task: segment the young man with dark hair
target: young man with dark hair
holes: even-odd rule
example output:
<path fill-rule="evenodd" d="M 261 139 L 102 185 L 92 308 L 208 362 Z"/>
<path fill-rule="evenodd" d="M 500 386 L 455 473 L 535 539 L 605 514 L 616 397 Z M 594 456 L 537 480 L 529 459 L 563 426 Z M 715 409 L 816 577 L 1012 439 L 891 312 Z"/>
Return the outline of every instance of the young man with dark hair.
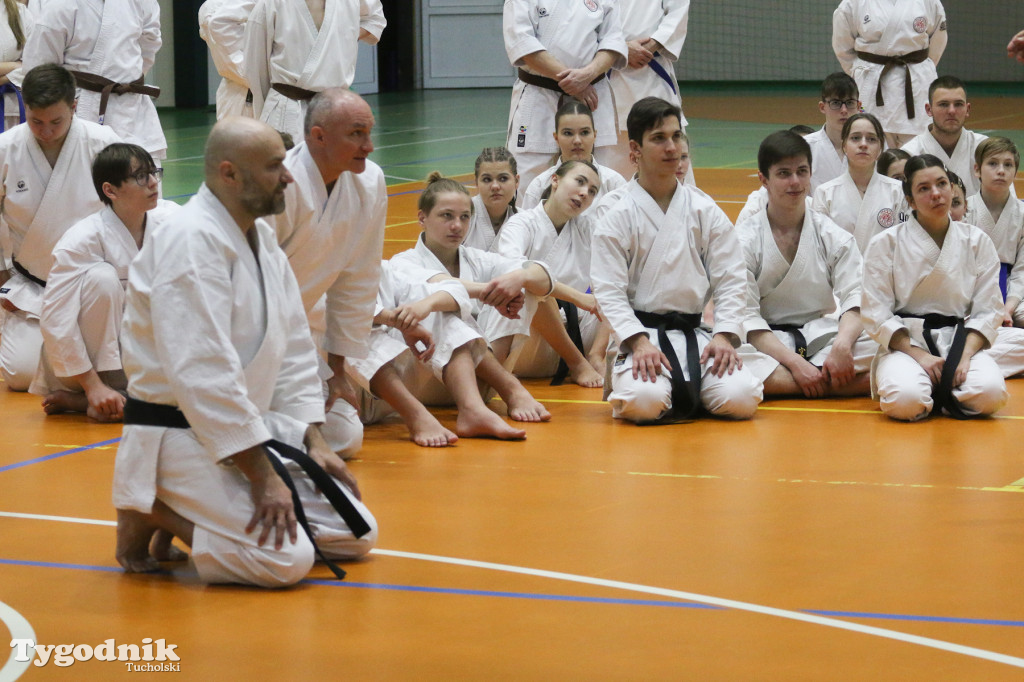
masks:
<path fill-rule="evenodd" d="M 43 294 L 51 263 L 51 254 L 56 243 L 72 224 L 82 217 L 96 212 L 103 206 L 90 181 L 93 159 L 105 146 L 121 140 L 112 130 L 75 117 L 75 80 L 67 70 L 54 64 L 45 64 L 28 71 L 23 82 L 23 96 L 26 107 L 26 122 L 0 135 L 0 213 L 9 230 L 14 271 L 0 270 L 0 305 L 6 310 L 0 340 L 0 371 L 10 390 L 26 391 L 38 368 L 42 339 L 39 326 Z"/>
<path fill-rule="evenodd" d="M 46 413 L 81 412 L 98 421 L 119 421 L 122 417 L 126 379 L 121 365 L 120 331 L 129 266 L 141 247 L 146 232 L 179 208 L 172 202 L 160 202 L 158 186 L 162 172 L 146 150 L 134 144 L 114 143 L 99 153 L 92 167 L 93 186 L 105 207 L 70 227 L 55 246 L 47 286 L 44 290 L 40 325 L 45 343 L 38 371 L 29 391 L 45 397 L 43 406 Z"/>
<path fill-rule="evenodd" d="M 745 329 L 749 343 L 764 354 L 747 362 L 751 370 L 764 384 L 765 394 L 822 397 L 833 395 L 866 395 L 869 391 L 867 371 L 878 347 L 863 334 L 859 315 L 861 258 L 853 237 L 822 214 L 809 210 L 806 203 L 811 173 L 811 150 L 805 139 L 790 131 L 779 131 L 766 137 L 758 151 L 759 178 L 769 197 L 766 209 L 736 226 L 747 270 L 747 315 Z M 838 323 L 831 315 L 840 303 Z"/>
<path fill-rule="evenodd" d="M 683 144 L 679 108 L 657 98 L 644 98 L 634 105 L 626 122 L 632 151 L 637 157 L 638 171 L 625 196 L 605 213 L 594 233 L 591 274 L 594 293 L 613 332 L 618 355 L 612 369 L 610 398 L 614 417 L 641 423 L 660 423 L 690 419 L 702 408 L 714 415 L 737 419 L 752 418 L 762 397 L 762 385 L 744 365 L 737 349 L 742 340 L 745 303 L 745 272 L 732 225 L 719 207 L 706 195 L 680 184 L 675 174 Z M 701 313 L 712 295 L 715 301 L 715 322 L 712 330 L 701 328 Z"/>
<path fill-rule="evenodd" d="M 980 188 L 980 179 L 974 174 L 975 151 L 981 141 L 988 137 L 965 128 L 966 121 L 970 114 L 971 106 L 967 98 L 965 84 L 960 78 L 946 75 L 935 79 L 928 88 L 928 102 L 925 106 L 926 113 L 932 118 L 932 123 L 928 125 L 927 131 L 913 138 L 901 148 L 911 155 L 932 154 L 939 158 L 948 169 L 956 173 L 966 184 L 968 196 L 977 193 Z"/>

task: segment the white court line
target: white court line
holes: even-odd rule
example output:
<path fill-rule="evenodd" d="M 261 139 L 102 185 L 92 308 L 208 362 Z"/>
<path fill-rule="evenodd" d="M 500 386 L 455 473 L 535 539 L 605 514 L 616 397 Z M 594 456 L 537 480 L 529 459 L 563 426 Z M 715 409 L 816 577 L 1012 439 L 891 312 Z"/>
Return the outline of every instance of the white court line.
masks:
<path fill-rule="evenodd" d="M 35 643 L 36 635 L 30 623 L 19 613 L 4 603 L 0 601 L 0 621 L 6 626 L 10 633 L 12 642 L 15 639 L 30 639 Z M 18 679 L 31 665 L 32 656 L 27 662 L 17 661 L 14 657 L 14 650 L 12 646 L 10 657 L 0 671 L 0 682 L 12 682 Z"/>
<path fill-rule="evenodd" d="M 417 179 L 408 178 L 389 174 L 384 174 L 384 178 L 390 178 L 400 180 L 406 182 L 421 182 L 422 179 L 417 180 Z"/>
<path fill-rule="evenodd" d="M 465 135 L 442 138 L 430 139 L 420 141 L 375 147 L 376 150 L 391 149 L 415 145 L 421 145 L 431 143 L 464 139 L 501 134 L 507 132 L 503 130 L 489 132 Z"/>
<path fill-rule="evenodd" d="M 1024 668 L 1024 659 L 1004 654 L 921 636 L 815 615 L 711 596 L 645 585 L 546 570 L 443 556 L 382 549 L 370 550 L 375 555 L 412 559 L 534 576 L 678 599 L 777 617 L 895 640 L 982 659 L 1017 667 Z M 0 512 L 0 516 L 101 525 L 116 526 L 116 522 L 81 518 Z"/>

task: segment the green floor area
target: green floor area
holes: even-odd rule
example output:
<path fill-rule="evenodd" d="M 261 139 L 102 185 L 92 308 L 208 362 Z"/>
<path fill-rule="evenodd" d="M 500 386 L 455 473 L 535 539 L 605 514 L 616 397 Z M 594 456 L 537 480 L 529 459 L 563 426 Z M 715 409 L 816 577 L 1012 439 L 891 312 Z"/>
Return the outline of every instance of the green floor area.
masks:
<path fill-rule="evenodd" d="M 505 88 L 488 89 L 427 90 L 366 96 L 376 115 L 373 158 L 384 170 L 389 184 L 421 180 L 434 170 L 453 175 L 471 172 L 480 148 L 505 144 L 510 90 Z M 203 143 L 216 118 L 211 110 L 160 109 L 160 115 L 169 144 L 164 189 L 164 196 L 181 201 L 193 194 L 201 181 Z M 756 168 L 756 150 L 762 138 L 768 133 L 779 128 L 779 124 L 690 118 L 688 128 L 695 167 L 716 168 Z M 687 97 L 712 96 L 789 96 L 806 98 L 813 104 L 818 88 L 812 83 L 781 84 L 683 84 Z M 999 84 L 972 88 L 980 96 L 1024 96 L 1024 84 Z M 989 135 L 1006 135 L 1024 149 L 1024 130 L 984 130 Z"/>

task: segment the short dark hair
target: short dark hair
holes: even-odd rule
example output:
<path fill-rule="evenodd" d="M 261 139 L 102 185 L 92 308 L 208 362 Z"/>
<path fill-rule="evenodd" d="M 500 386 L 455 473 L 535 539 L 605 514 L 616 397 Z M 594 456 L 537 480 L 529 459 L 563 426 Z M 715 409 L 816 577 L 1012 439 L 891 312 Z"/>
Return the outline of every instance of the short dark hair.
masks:
<path fill-rule="evenodd" d="M 810 146 L 802 136 L 788 130 L 781 130 L 770 134 L 762 142 L 758 151 L 758 168 L 762 175 L 768 177 L 771 166 L 789 158 L 806 157 L 808 164 L 812 164 L 812 155 Z"/>
<path fill-rule="evenodd" d="M 802 136 L 805 136 L 816 132 L 816 129 L 810 126 L 803 124 L 796 124 L 798 125 L 791 126 L 788 130 Z"/>
<path fill-rule="evenodd" d="M 950 75 L 944 75 L 938 77 L 930 84 L 928 92 L 928 99 L 929 105 L 932 101 L 933 95 L 936 90 L 940 88 L 949 90 L 960 89 L 964 90 L 966 98 L 966 87 L 964 82 L 958 77 Z"/>
<path fill-rule="evenodd" d="M 681 109 L 677 106 L 654 96 L 641 99 L 633 105 L 627 117 L 627 132 L 629 140 L 642 144 L 643 133 L 659 126 L 666 117 L 673 117 L 681 122 Z"/>
<path fill-rule="evenodd" d="M 908 199 L 912 197 L 912 183 L 913 175 L 922 170 L 932 167 L 936 167 L 941 168 L 948 177 L 948 171 L 942 161 L 934 155 L 928 154 L 923 154 L 910 158 L 904 168 L 903 192 Z"/>
<path fill-rule="evenodd" d="M 137 170 L 152 171 L 156 169 L 156 164 L 148 151 L 138 145 L 126 143 L 114 143 L 101 150 L 94 160 L 92 168 L 92 177 L 94 186 L 101 201 L 107 205 L 111 205 L 113 201 L 102 191 L 103 183 L 109 183 L 114 186 L 119 186 L 129 179 L 132 169 L 132 161 L 138 162 Z"/>
<path fill-rule="evenodd" d="M 908 161 L 912 156 L 907 152 L 898 148 L 890 148 L 883 151 L 880 155 L 876 163 L 876 168 L 878 173 L 888 176 L 888 171 L 892 164 L 898 160 Z"/>
<path fill-rule="evenodd" d="M 76 82 L 74 76 L 65 68 L 56 64 L 46 63 L 35 67 L 28 71 L 24 78 L 22 89 L 23 100 L 26 106 L 31 109 L 45 109 L 61 101 L 73 107 L 76 96 Z"/>
<path fill-rule="evenodd" d="M 966 202 L 967 194 L 967 190 L 964 181 L 956 174 L 953 171 L 947 170 L 947 175 L 950 181 L 951 185 L 959 188 L 963 194 Z"/>
<path fill-rule="evenodd" d="M 853 78 L 844 72 L 840 71 L 829 74 L 823 81 L 821 87 L 821 101 L 825 102 L 829 99 L 844 99 L 854 98 L 859 99 L 859 90 L 857 85 Z"/>

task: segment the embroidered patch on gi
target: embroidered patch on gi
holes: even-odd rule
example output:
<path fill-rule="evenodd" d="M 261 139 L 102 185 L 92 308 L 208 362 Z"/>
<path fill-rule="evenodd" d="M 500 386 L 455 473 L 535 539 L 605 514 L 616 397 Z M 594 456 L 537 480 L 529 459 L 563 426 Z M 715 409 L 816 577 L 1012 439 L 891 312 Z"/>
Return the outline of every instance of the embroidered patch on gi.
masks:
<path fill-rule="evenodd" d="M 6 287 L 2 288 L 0 288 L 0 295 L 9 293 L 10 292 L 10 288 Z"/>
<path fill-rule="evenodd" d="M 927 28 L 927 22 L 925 17 L 917 17 L 914 19 L 913 26 L 914 30 L 918 33 L 924 33 Z"/>
<path fill-rule="evenodd" d="M 586 8 L 592 12 L 596 12 L 599 8 L 599 3 L 595 0 L 584 0 L 583 4 Z"/>
<path fill-rule="evenodd" d="M 863 19 L 863 24 L 866 24 L 870 22 L 870 17 L 869 15 L 865 15 Z"/>
<path fill-rule="evenodd" d="M 20 179 L 17 183 L 17 190 L 15 191 L 20 192 L 27 191 L 27 186 L 25 181 Z"/>
<path fill-rule="evenodd" d="M 546 7 L 539 7 L 538 10 L 538 16 L 541 18 L 548 17 L 549 13 Z"/>
<path fill-rule="evenodd" d="M 882 208 L 877 215 L 877 221 L 880 226 L 884 228 L 892 227 L 895 223 L 895 214 L 892 208 Z"/>
<path fill-rule="evenodd" d="M 616 366 L 620 366 L 626 362 L 627 354 L 623 353 L 619 353 L 616 358 L 614 364 Z"/>
<path fill-rule="evenodd" d="M 525 147 L 526 143 L 526 134 L 520 133 L 517 138 L 517 147 L 521 148 Z"/>

